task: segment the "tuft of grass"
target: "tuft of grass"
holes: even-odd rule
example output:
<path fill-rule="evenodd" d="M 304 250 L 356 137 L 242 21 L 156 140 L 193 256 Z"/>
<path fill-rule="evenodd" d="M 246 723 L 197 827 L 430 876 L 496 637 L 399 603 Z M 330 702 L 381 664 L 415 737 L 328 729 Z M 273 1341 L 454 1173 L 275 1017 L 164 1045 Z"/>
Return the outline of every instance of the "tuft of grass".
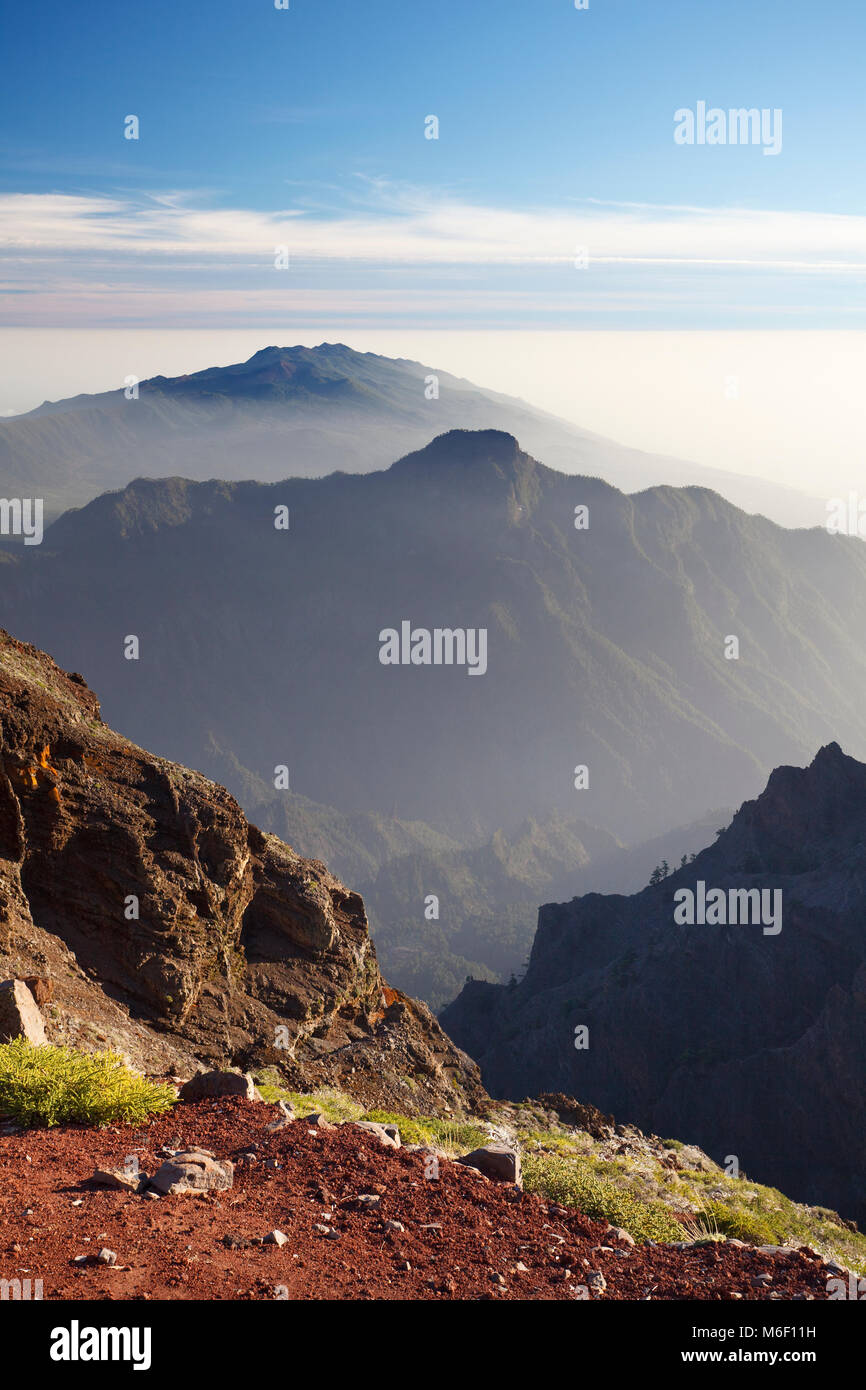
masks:
<path fill-rule="evenodd" d="M 427 1145 L 441 1149 L 448 1154 L 463 1154 L 490 1142 L 488 1130 L 475 1124 L 429 1117 L 420 1119 L 378 1110 L 366 1112 L 364 1119 L 384 1124 L 397 1124 L 403 1143 Z"/>
<path fill-rule="evenodd" d="M 698 1216 L 699 1224 L 709 1231 L 713 1226 L 726 1237 L 739 1239 L 754 1245 L 786 1244 L 788 1232 L 784 1223 L 771 1220 L 766 1213 L 734 1207 L 716 1199 L 707 1203 Z"/>
<path fill-rule="evenodd" d="M 703 1241 L 724 1242 L 727 1237 L 726 1233 L 719 1224 L 718 1218 L 720 1205 L 712 1202 L 700 1208 L 695 1214 L 682 1218 L 684 1232 L 683 1239 L 694 1241 Z M 721 1209 L 727 1213 L 726 1208 Z"/>
<path fill-rule="evenodd" d="M 171 1108 L 176 1098 L 173 1087 L 152 1082 L 130 1071 L 122 1057 L 110 1051 L 85 1053 L 67 1046 L 33 1045 L 21 1038 L 0 1046 L 0 1113 L 23 1127 L 51 1127 L 65 1122 L 98 1126 L 114 1122 L 140 1122 L 148 1116 L 163 1113 Z"/>
<path fill-rule="evenodd" d="M 583 1160 L 554 1154 L 532 1153 L 523 1156 L 523 1187 L 561 1205 L 575 1207 L 592 1219 L 624 1228 L 639 1242 L 650 1240 L 658 1242 L 683 1240 L 683 1227 L 664 1203 L 656 1200 L 644 1200 L 594 1172 L 591 1165 Z"/>
<path fill-rule="evenodd" d="M 333 1123 L 358 1120 L 364 1117 L 364 1107 L 345 1093 L 336 1088 L 321 1088 L 309 1093 L 293 1092 L 281 1086 L 259 1081 L 258 1087 L 263 1099 L 271 1103 L 281 1100 L 292 1106 L 298 1116 L 319 1112 L 328 1120 Z"/>

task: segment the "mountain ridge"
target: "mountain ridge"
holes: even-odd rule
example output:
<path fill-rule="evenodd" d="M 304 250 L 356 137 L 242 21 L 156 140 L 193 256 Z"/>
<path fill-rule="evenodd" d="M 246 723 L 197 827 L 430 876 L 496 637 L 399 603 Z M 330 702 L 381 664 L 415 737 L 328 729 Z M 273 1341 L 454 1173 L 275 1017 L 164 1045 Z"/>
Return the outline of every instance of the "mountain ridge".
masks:
<path fill-rule="evenodd" d="M 823 503 L 767 480 L 650 454 L 614 442 L 524 402 L 406 358 L 394 359 L 325 342 L 314 348 L 269 346 L 245 362 L 206 368 L 174 378 L 159 375 L 102 393 L 82 393 L 0 421 L 0 490 L 5 496 L 42 494 L 49 520 L 141 475 L 231 479 L 250 475 L 267 482 L 286 476 L 321 476 L 337 470 L 363 473 L 383 468 L 450 428 L 502 428 L 520 437 L 529 449 L 565 472 L 601 476 L 629 492 L 655 482 L 706 484 L 751 511 L 770 511 L 786 526 L 823 524 Z"/>
<path fill-rule="evenodd" d="M 163 755 L 209 770 L 214 748 L 254 778 L 270 782 L 276 763 L 291 764 L 293 790 L 343 813 L 369 811 L 476 835 L 561 808 L 632 842 L 702 815 L 709 804 L 739 804 L 773 768 L 834 737 L 866 756 L 866 725 L 859 701 L 866 661 L 850 640 L 850 626 L 866 619 L 866 552 L 855 538 L 786 530 L 763 518 L 747 516 L 711 492 L 662 487 L 628 497 L 600 479 L 566 476 L 535 460 L 502 431 L 451 431 L 381 472 L 269 483 L 146 479 L 67 514 L 48 531 L 43 546 L 5 555 L 0 614 L 67 664 L 82 664 L 116 722 Z M 447 667 L 385 667 L 379 661 L 379 633 L 408 621 L 430 631 L 443 625 L 489 632 L 489 671 L 470 682 Z M 144 660 L 126 663 L 120 645 L 126 632 L 141 636 Z M 592 767 L 589 786 L 576 796 L 574 767 Z M 734 631 L 743 649 L 738 660 L 725 660 L 725 642 Z M 590 509 L 588 529 L 574 529 L 576 504 Z M 290 530 L 274 530 L 275 507 L 288 509 Z M 694 783 L 695 758 L 705 770 L 706 788 Z"/>

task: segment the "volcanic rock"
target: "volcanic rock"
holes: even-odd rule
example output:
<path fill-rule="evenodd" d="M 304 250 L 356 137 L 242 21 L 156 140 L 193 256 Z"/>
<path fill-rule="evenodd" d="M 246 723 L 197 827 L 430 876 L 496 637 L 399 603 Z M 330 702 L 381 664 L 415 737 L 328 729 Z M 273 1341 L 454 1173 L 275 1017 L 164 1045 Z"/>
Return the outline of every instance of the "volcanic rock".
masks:
<path fill-rule="evenodd" d="M 227 1071 L 219 1071 L 199 1072 L 182 1086 L 179 1093 L 180 1100 L 187 1101 L 228 1096 L 238 1096 L 250 1100 L 261 1099 L 251 1075 Z"/>
<path fill-rule="evenodd" d="M 172 1195 L 210 1191 L 225 1191 L 233 1186 L 234 1164 L 228 1160 L 218 1161 L 207 1152 L 198 1148 L 178 1152 L 172 1159 L 165 1161 L 150 1180 L 150 1186 L 165 1195 Z"/>
<path fill-rule="evenodd" d="M 354 1121 L 353 1127 L 362 1130 L 375 1136 L 384 1147 L 401 1148 L 401 1141 L 399 1131 L 396 1126 L 383 1124 L 371 1121 Z"/>
<path fill-rule="evenodd" d="M 250 825 L 228 791 L 194 772 L 144 751 L 110 730 L 101 719 L 98 700 L 80 676 L 65 673 L 44 653 L 0 631 L 0 973 L 18 981 L 10 990 L 13 1035 L 21 1028 L 20 1009 L 36 1008 L 22 978 L 50 978 L 54 986 L 48 1041 L 126 1052 L 133 1064 L 147 1073 L 192 1075 L 201 1058 L 214 1069 L 274 1067 L 292 1090 L 351 1084 L 352 1094 L 367 1106 L 430 1114 L 485 1102 L 477 1069 L 447 1038 L 426 1006 L 403 996 L 400 1019 L 382 1020 L 379 1006 L 385 985 L 378 968 L 362 900 L 317 861 L 303 859 L 286 844 Z M 417 1079 L 410 1099 L 406 1100 L 405 1076 Z"/>
<path fill-rule="evenodd" d="M 98 1169 L 94 1172 L 91 1181 L 98 1186 L 112 1189 L 138 1191 L 142 1182 L 142 1176 L 139 1172 L 133 1173 L 121 1168 L 112 1168 L 108 1169 Z"/>
<path fill-rule="evenodd" d="M 521 1177 L 520 1159 L 518 1153 L 503 1146 L 491 1145 L 478 1148 L 456 1160 L 458 1162 L 476 1170 L 493 1180 L 520 1185 Z"/>
<path fill-rule="evenodd" d="M 632 896 L 591 894 L 542 908 L 527 974 L 514 988 L 472 981 L 440 1018 L 451 1035 L 477 1058 L 490 1092 L 516 1099 L 541 1092 L 565 1093 L 651 1132 L 690 1141 L 672 1154 L 672 1165 L 712 1172 L 715 1163 L 784 1191 L 798 1201 L 835 1208 L 846 1218 L 866 1219 L 860 1155 L 866 1114 L 866 767 L 832 743 L 822 748 L 807 768 L 777 767 L 759 798 L 745 802 L 726 829 L 696 859 Z M 674 920 L 683 889 L 699 898 L 701 887 L 762 905 L 780 896 L 779 930 L 764 920 L 686 925 Z M 578 1030 L 589 1023 L 588 1047 L 578 1047 Z"/>

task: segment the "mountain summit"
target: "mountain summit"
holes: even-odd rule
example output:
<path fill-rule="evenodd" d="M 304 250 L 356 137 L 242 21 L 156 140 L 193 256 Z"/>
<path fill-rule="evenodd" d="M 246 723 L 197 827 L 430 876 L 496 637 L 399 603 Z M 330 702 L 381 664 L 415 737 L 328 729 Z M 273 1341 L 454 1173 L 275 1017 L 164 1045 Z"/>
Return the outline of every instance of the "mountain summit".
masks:
<path fill-rule="evenodd" d="M 393 465 L 395 470 L 406 471 L 432 466 L 465 469 L 482 464 L 514 469 L 522 460 L 529 460 L 514 435 L 502 430 L 492 429 L 476 430 L 454 429 L 437 436 L 423 448 L 408 455 Z"/>
<path fill-rule="evenodd" d="M 264 404 L 270 400 L 306 404 L 319 397 L 325 402 L 356 400 L 356 404 L 371 405 L 378 394 L 384 400 L 397 394 L 404 383 L 405 367 L 417 364 L 395 363 L 371 353 L 358 353 L 342 344 L 322 344 L 315 348 L 270 346 L 255 353 L 245 362 L 224 367 L 213 367 L 175 378 L 155 377 L 141 382 L 141 394 L 209 399 L 250 397 Z"/>

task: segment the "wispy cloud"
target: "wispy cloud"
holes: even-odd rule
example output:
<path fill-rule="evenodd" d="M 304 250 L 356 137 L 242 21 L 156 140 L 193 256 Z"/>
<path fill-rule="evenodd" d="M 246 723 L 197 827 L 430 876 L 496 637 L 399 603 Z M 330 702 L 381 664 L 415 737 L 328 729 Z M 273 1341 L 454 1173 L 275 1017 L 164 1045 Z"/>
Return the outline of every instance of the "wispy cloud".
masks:
<path fill-rule="evenodd" d="M 844 313 L 848 284 L 866 273 L 866 217 L 825 213 L 599 202 L 519 209 L 490 206 L 446 194 L 359 178 L 337 207 L 298 203 L 277 211 L 216 205 L 216 195 L 169 190 L 158 194 L 0 194 L 0 265 L 8 292 L 7 315 L 16 321 L 50 322 L 53 311 L 66 323 L 78 313 L 139 321 L 148 306 L 175 320 L 193 309 L 198 319 L 266 313 L 268 301 L 328 304 L 338 298 L 348 311 L 387 317 L 422 301 L 430 318 L 432 293 L 442 297 L 435 310 L 489 307 L 541 315 L 568 299 L 599 312 L 620 312 L 623 304 L 678 307 L 687 292 L 693 304 L 722 303 L 735 275 L 749 282 L 738 306 L 745 315 L 763 307 L 757 276 L 778 314 L 799 310 L 804 280 L 835 287 L 836 308 Z M 274 273 L 275 251 L 287 247 L 293 275 L 265 289 L 260 276 Z M 567 275 L 583 247 L 598 276 Z M 516 301 L 525 293 L 525 311 Z"/>
<path fill-rule="evenodd" d="M 462 201 L 418 190 L 368 184 L 367 207 L 326 215 L 299 207 L 275 211 L 201 206 L 192 193 L 171 191 L 142 198 L 47 194 L 0 194 L 0 248 L 5 256 L 54 253 L 215 259 L 272 258 L 275 245 L 288 245 L 290 252 L 303 259 L 423 265 L 520 265 L 568 263 L 574 259 L 576 246 L 586 246 L 592 260 L 614 263 L 737 266 L 749 265 L 803 270 L 866 271 L 866 217 L 813 212 L 587 203 L 577 210 L 543 208 L 516 210 Z"/>

